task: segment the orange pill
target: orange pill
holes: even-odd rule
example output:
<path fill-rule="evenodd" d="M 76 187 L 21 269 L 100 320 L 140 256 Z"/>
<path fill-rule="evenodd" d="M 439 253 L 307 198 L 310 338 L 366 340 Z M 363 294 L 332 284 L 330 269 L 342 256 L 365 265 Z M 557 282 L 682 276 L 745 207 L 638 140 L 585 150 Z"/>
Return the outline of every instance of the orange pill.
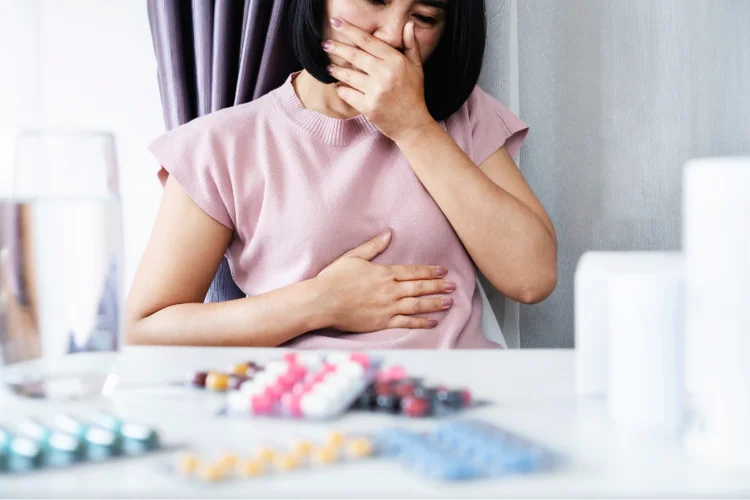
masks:
<path fill-rule="evenodd" d="M 227 374 L 216 372 L 210 372 L 206 379 L 206 388 L 216 391 L 226 391 L 228 387 L 229 383 L 229 377 Z"/>

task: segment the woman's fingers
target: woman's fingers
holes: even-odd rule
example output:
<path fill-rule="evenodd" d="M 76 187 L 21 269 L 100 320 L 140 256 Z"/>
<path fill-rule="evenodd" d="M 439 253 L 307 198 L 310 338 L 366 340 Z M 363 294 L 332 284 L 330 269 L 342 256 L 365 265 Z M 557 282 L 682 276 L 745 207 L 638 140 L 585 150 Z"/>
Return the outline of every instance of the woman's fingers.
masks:
<path fill-rule="evenodd" d="M 449 297 L 426 298 L 406 297 L 397 301 L 394 305 L 394 315 L 415 315 L 433 312 L 443 311 L 450 308 L 453 304 L 453 299 Z"/>
<path fill-rule="evenodd" d="M 388 266 L 396 281 L 402 281 L 423 280 L 441 278 L 447 274 L 447 269 L 441 266 L 436 266 L 418 265 L 390 265 Z"/>
<path fill-rule="evenodd" d="M 372 74 L 376 71 L 378 64 L 382 64 L 381 60 L 357 47 L 333 40 L 327 40 L 322 43 L 322 48 L 328 53 L 338 57 L 348 62 L 353 67 L 367 74 Z"/>
<path fill-rule="evenodd" d="M 408 281 L 399 283 L 399 293 L 400 297 L 416 297 L 420 296 L 444 293 L 451 293 L 456 290 L 456 283 L 439 279 L 433 280 L 424 280 Z"/>
<path fill-rule="evenodd" d="M 389 322 L 387 326 L 389 328 L 426 329 L 433 328 L 438 324 L 438 320 L 431 319 L 399 315 L 393 317 Z"/>

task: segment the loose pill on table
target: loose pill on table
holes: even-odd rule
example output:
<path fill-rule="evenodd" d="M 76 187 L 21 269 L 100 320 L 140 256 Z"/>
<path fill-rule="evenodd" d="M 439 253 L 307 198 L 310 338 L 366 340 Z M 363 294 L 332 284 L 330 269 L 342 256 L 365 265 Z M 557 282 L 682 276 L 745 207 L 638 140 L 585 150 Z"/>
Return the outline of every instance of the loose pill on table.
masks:
<path fill-rule="evenodd" d="M 374 448 L 373 444 L 371 440 L 366 438 L 356 438 L 348 441 L 346 445 L 346 448 L 350 456 L 357 458 L 360 458 L 372 455 Z"/>
<path fill-rule="evenodd" d="M 323 464 L 329 464 L 333 463 L 337 461 L 339 457 L 339 449 L 336 447 L 327 446 L 313 450 L 312 455 L 313 460 L 318 463 Z"/>
<path fill-rule="evenodd" d="M 275 463 L 276 467 L 280 469 L 285 471 L 292 470 L 298 467 L 299 463 L 299 459 L 293 455 L 280 455 L 276 457 Z"/>
<path fill-rule="evenodd" d="M 226 453 L 221 455 L 215 464 L 227 470 L 235 467 L 239 459 L 236 454 L 230 453 Z"/>
<path fill-rule="evenodd" d="M 263 474 L 264 470 L 264 466 L 260 461 L 256 460 L 243 460 L 238 463 L 237 468 L 238 473 L 243 476 L 248 477 L 253 477 L 258 476 Z"/>
<path fill-rule="evenodd" d="M 325 441 L 327 445 L 333 447 L 337 448 L 341 447 L 344 443 L 346 438 L 344 434 L 340 432 L 330 432 L 326 437 Z"/>
<path fill-rule="evenodd" d="M 205 465 L 198 468 L 198 476 L 205 481 L 214 482 L 222 480 L 226 476 L 223 468 L 217 465 Z"/>
<path fill-rule="evenodd" d="M 179 471 L 186 475 L 190 475 L 194 474 L 200 465 L 200 462 L 197 456 L 193 454 L 183 454 L 178 457 L 177 463 L 177 467 Z"/>
<path fill-rule="evenodd" d="M 263 463 L 271 463 L 276 455 L 275 449 L 268 447 L 262 447 L 257 451 L 256 455 L 256 459 Z"/>
<path fill-rule="evenodd" d="M 300 440 L 295 443 L 292 447 L 292 452 L 295 456 L 300 457 L 305 457 L 311 453 L 313 446 L 311 442 L 304 440 Z"/>

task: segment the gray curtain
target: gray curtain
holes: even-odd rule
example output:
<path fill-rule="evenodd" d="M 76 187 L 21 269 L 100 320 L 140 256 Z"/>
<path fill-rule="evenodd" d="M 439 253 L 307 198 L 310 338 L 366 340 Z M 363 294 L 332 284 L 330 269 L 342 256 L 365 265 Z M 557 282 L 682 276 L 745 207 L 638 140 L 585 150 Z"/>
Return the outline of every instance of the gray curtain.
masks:
<path fill-rule="evenodd" d="M 490 62 L 485 65 L 482 83 L 486 90 L 505 102 L 512 102 L 517 91 L 521 116 L 532 128 L 521 154 L 520 169 L 551 215 L 559 236 L 559 285 L 553 295 L 540 305 L 520 307 L 520 347 L 573 347 L 573 276 L 578 259 L 586 250 L 679 250 L 681 246 L 681 172 L 690 157 L 750 154 L 750 1 L 744 0 L 486 0 L 495 17 L 491 25 Z M 496 294 L 490 299 L 501 315 L 507 302 Z"/>
<path fill-rule="evenodd" d="M 157 63 L 157 74 L 166 128 L 171 129 L 208 113 L 254 100 L 281 85 L 289 74 L 299 69 L 299 65 L 290 48 L 286 26 L 286 0 L 147 0 L 148 15 Z M 219 302 L 245 296 L 232 280 L 226 260 L 224 258 L 206 297 L 206 302 Z"/>

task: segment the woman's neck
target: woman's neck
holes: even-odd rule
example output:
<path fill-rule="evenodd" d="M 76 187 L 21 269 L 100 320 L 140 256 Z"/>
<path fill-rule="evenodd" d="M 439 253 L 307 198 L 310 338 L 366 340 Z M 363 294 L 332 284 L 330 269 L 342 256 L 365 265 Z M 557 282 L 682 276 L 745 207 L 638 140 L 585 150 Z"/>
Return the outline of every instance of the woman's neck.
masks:
<path fill-rule="evenodd" d="M 302 105 L 307 109 L 318 112 L 327 116 L 339 119 L 347 119 L 359 115 L 359 111 L 352 107 L 338 96 L 335 89 L 335 84 L 325 84 L 316 79 L 305 70 L 302 70 L 292 82 L 295 91 Z"/>

